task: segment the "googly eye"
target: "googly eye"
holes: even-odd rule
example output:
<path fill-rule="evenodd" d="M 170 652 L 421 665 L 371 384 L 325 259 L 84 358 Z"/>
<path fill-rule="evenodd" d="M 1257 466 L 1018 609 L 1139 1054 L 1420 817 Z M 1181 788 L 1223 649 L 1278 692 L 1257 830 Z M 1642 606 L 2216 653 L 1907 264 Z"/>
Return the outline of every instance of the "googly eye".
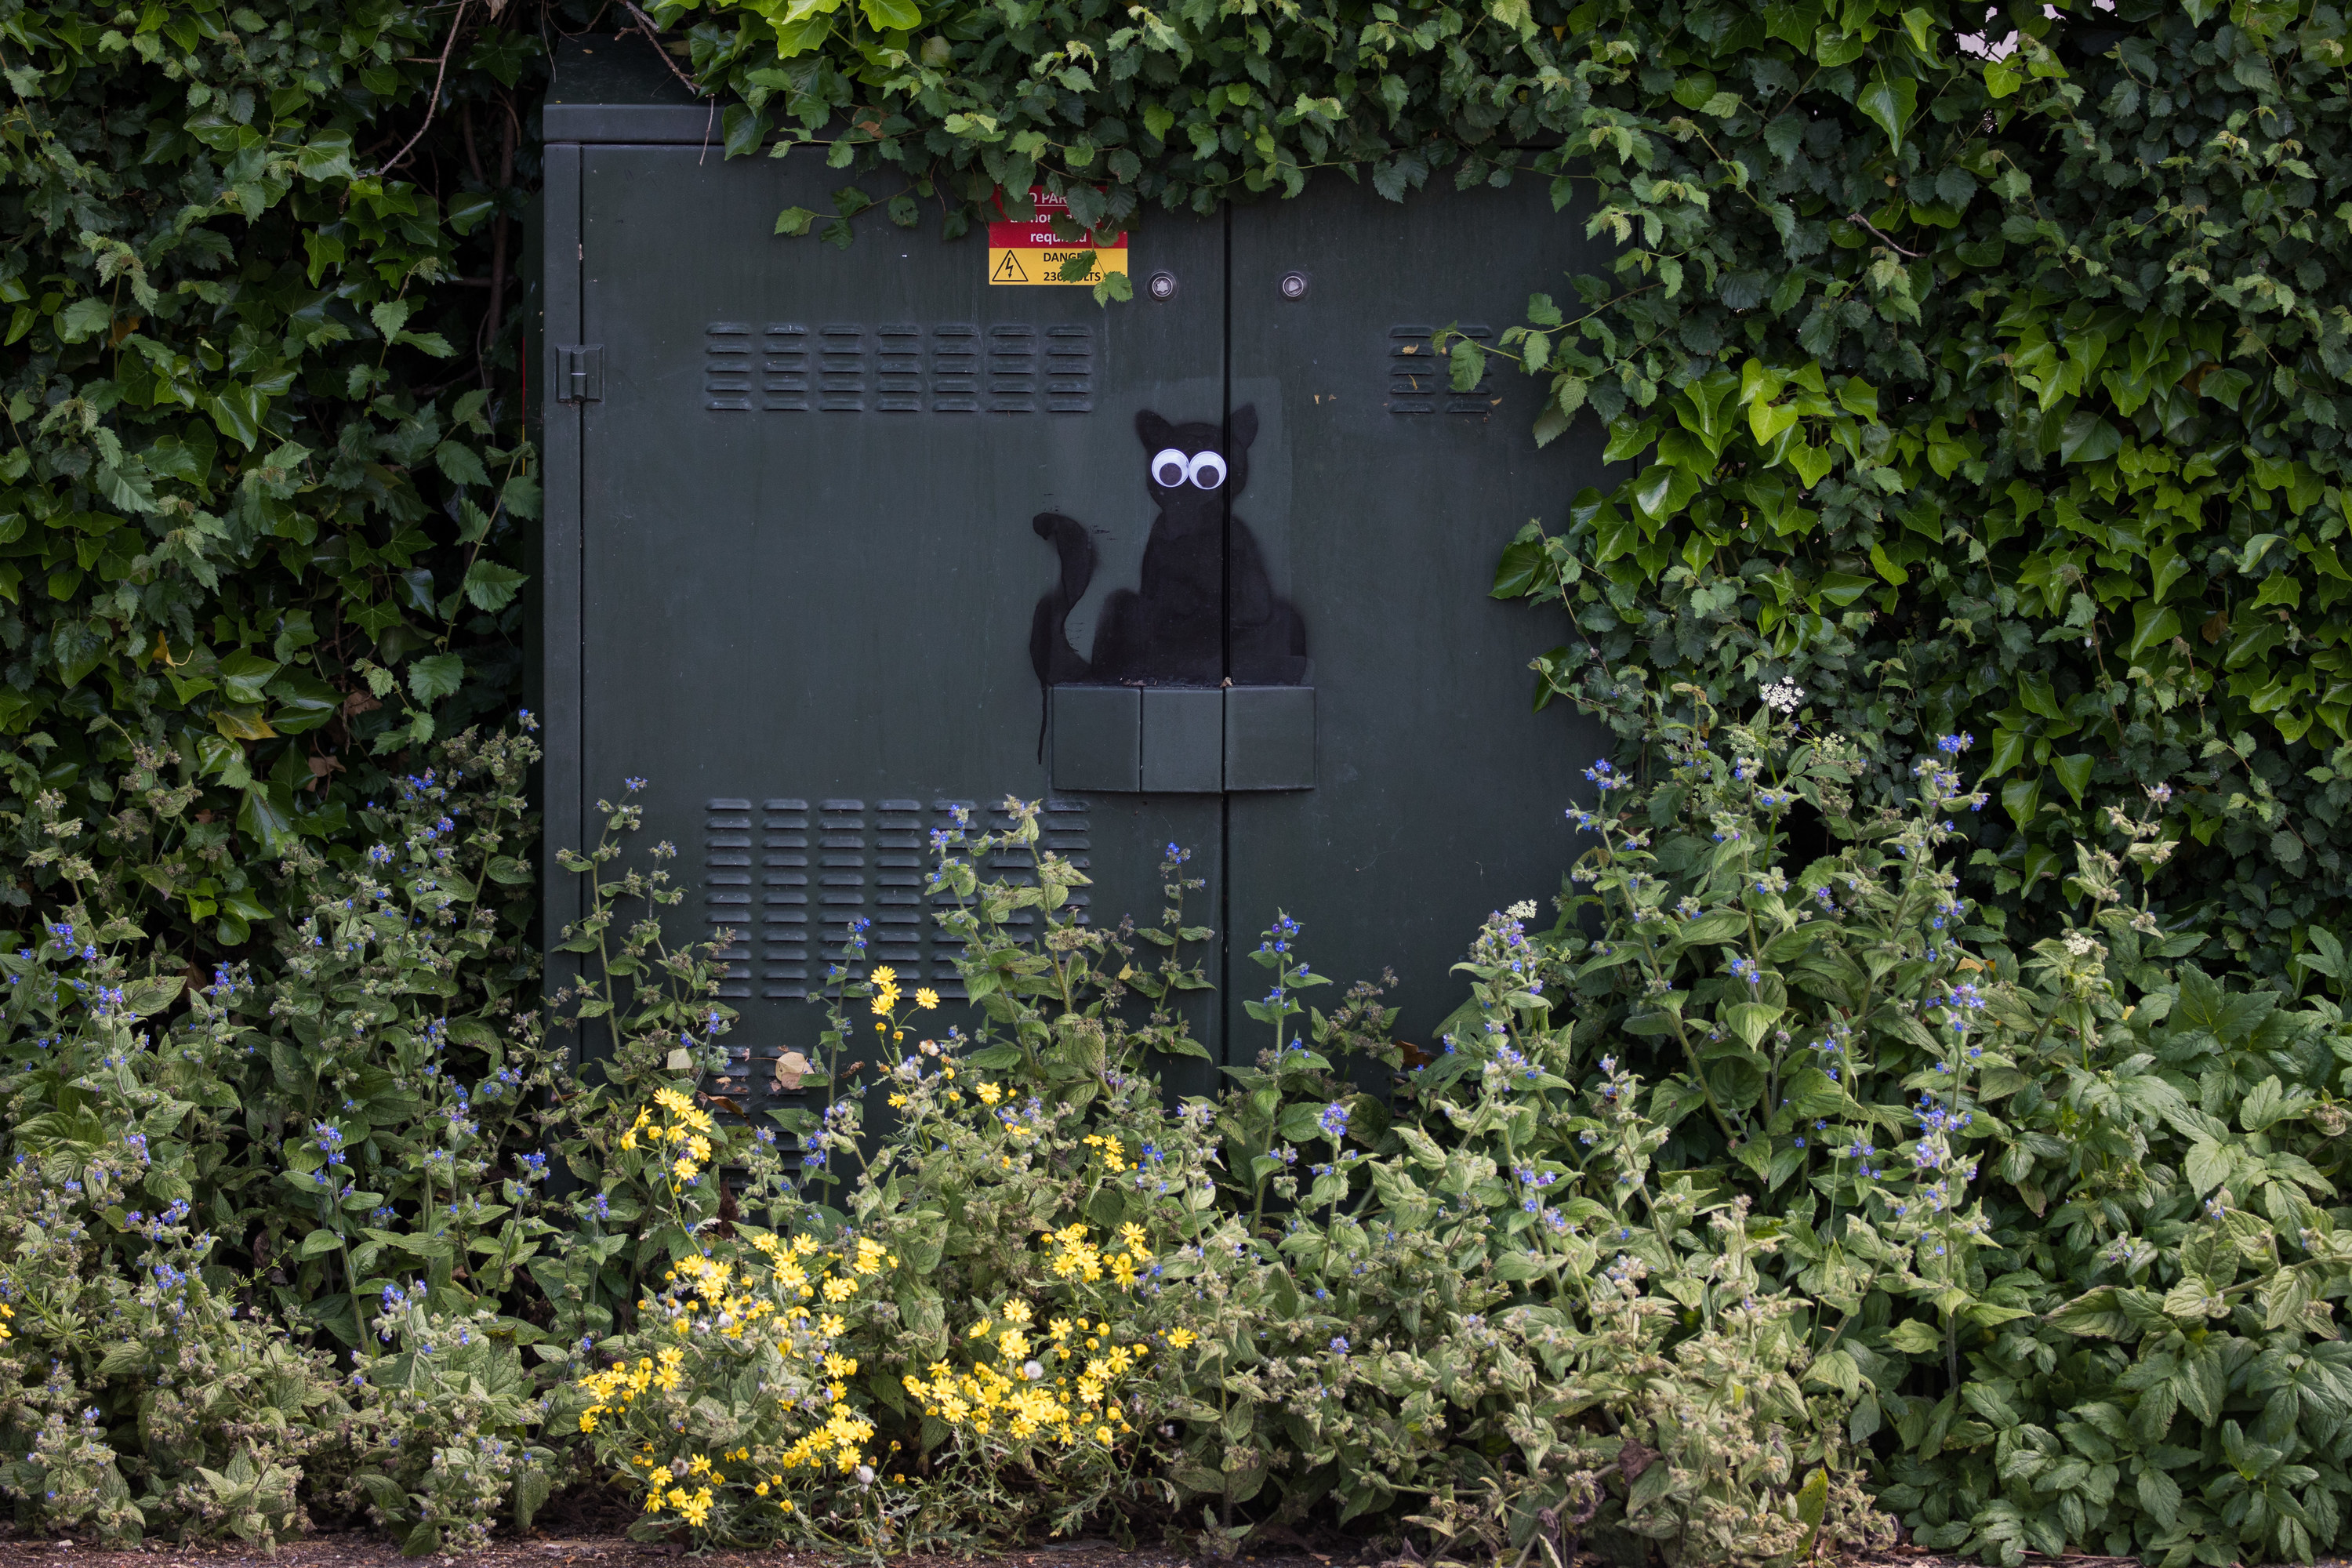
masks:
<path fill-rule="evenodd" d="M 1214 489 L 1223 483 L 1227 476 L 1226 465 L 1219 454 L 1213 451 L 1203 451 L 1192 457 L 1188 467 L 1188 477 L 1193 485 L 1204 490 Z"/>
<path fill-rule="evenodd" d="M 1171 447 L 1163 449 L 1154 456 L 1150 466 L 1150 471 L 1154 481 L 1164 488 L 1178 488 L 1184 483 L 1190 471 L 1187 454 L 1181 450 Z"/>

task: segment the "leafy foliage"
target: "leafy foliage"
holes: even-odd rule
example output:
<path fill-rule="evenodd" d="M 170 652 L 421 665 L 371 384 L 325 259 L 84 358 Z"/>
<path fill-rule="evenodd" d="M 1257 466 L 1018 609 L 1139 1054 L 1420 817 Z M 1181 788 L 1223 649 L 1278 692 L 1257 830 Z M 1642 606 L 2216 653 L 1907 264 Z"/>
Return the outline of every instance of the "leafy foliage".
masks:
<path fill-rule="evenodd" d="M 911 227 L 935 204 L 951 237 L 1036 179 L 1068 197 L 1071 229 L 1127 224 L 1149 204 L 1200 208 L 1340 173 L 1398 200 L 1427 184 L 1545 179 L 1570 221 L 1619 244 L 1613 278 L 1533 278 L 1528 321 L 1492 349 L 1453 339 L 1453 374 L 1466 387 L 1498 353 L 1548 384 L 1540 438 L 1596 413 L 1624 477 L 1532 527 L 1502 563 L 1496 593 L 1561 604 L 1575 634 L 1542 664 L 1542 692 L 1612 709 L 1637 733 L 1642 680 L 1704 682 L 1716 698 L 1789 677 L 1811 688 L 1821 718 L 1883 751 L 1966 720 L 1992 726 L 1986 759 L 2000 801 L 1972 874 L 2010 908 L 2053 900 L 2093 793 L 2171 780 L 2183 848 L 2158 904 L 2225 910 L 2222 941 L 2261 973 L 2291 973 L 2314 916 L 2347 887 L 2339 832 L 2352 766 L 2342 478 L 2347 273 L 2344 17 L 2332 4 L 2018 5 L 1987 17 L 1964 7 L 1517 0 L 1333 13 L 1186 4 L 1163 12 L 1066 0 L 1023 5 L 666 0 L 705 83 L 730 89 L 729 152 L 820 145 L 834 166 L 900 187 L 886 198 L 846 185 L 830 223 L 795 208 L 778 229 L 846 244 L 869 209 Z"/>
<path fill-rule="evenodd" d="M 314 1508 L 373 1507 L 420 1550 L 472 1541 L 511 1494 L 524 1517 L 547 1492 L 553 1455 L 526 1449 L 539 1395 L 517 1357 L 554 1316 L 526 1274 L 558 1233 L 541 1194 L 552 1111 L 544 1096 L 567 1079 L 530 999 L 538 970 L 519 942 L 530 899 L 513 851 L 530 847 L 519 790 L 536 750 L 520 734 L 481 742 L 468 733 L 440 745 L 432 766 L 355 815 L 377 841 L 364 852 L 290 842 L 277 878 L 287 910 L 253 911 L 278 946 L 272 975 L 222 963 L 206 983 L 123 912 L 197 791 L 167 784 L 176 756 L 134 750 L 136 797 L 100 831 L 62 815 L 62 797 L 45 792 L 15 844 L 19 863 L 50 875 L 70 900 L 14 953 L 1 954 L 0 1076 L 12 1165 L 0 1194 L 0 1227 L 15 1238 L 0 1277 L 11 1357 L 0 1397 L 17 1452 L 0 1476 L 44 1523 L 91 1521 L 108 1539 L 224 1531 L 268 1543 Z"/>
<path fill-rule="evenodd" d="M 0 493 L 0 718 L 18 939 L 0 1039 L 13 1166 L 0 1181 L 0 1483 L 41 1521 L 274 1540 L 320 1507 L 370 1510 L 416 1551 L 476 1542 L 501 1510 L 529 1517 L 562 1465 L 540 1435 L 542 1394 L 737 1302 L 763 1236 L 808 1237 L 859 1304 L 793 1355 L 856 1359 L 825 1402 L 870 1425 L 785 1527 L 775 1459 L 809 1434 L 752 1399 L 786 1346 L 702 1346 L 694 1396 L 635 1438 L 673 1450 L 649 1529 L 949 1542 L 974 1511 L 1059 1523 L 1147 1505 L 1216 1546 L 1325 1510 L 1423 1531 L 1443 1551 L 1571 1559 L 1579 1532 L 1648 1536 L 1673 1554 L 1786 1557 L 1880 1528 L 1858 1467 L 1924 1542 L 2002 1561 L 2088 1545 L 2208 1564 L 2329 1551 L 2343 1540 L 2351 1381 L 2329 1307 L 2352 1283 L 2337 1209 L 2347 1046 L 2345 951 L 2322 913 L 2343 897 L 2352 684 L 2345 658 L 2345 17 L 2319 0 L 1973 8 L 1512 0 L 1349 10 L 1055 0 L 663 0 L 738 154 L 816 143 L 855 185 L 776 227 L 846 245 L 874 216 L 958 233 L 1035 182 L 1066 195 L 1076 227 L 1367 175 L 1381 195 L 1531 177 L 1620 253 L 1611 279 L 1532 279 L 1528 321 L 1494 346 L 1447 345 L 1465 384 L 1502 354 L 1548 386 L 1540 438 L 1597 416 L 1620 474 L 1520 537 L 1495 584 L 1570 616 L 1538 689 L 1607 710 L 1633 745 L 1559 925 L 1500 911 L 1475 942 L 1450 1046 L 1386 1100 L 1360 1086 L 1407 1063 L 1371 985 L 1322 1012 L 1293 926 L 1265 934 L 1266 1053 L 1181 1114 L 1159 1100 L 1145 1054 L 1181 1055 L 1197 924 L 1100 933 L 1066 918 L 1067 867 L 1023 889 L 980 882 L 978 838 L 940 868 L 982 1023 L 922 1046 L 923 998 L 856 964 L 832 976 L 826 1059 L 785 1068 L 833 1107 L 740 1124 L 712 944 L 676 945 L 667 872 L 614 866 L 634 809 L 609 805 L 573 990 L 534 1011 L 519 742 L 436 743 L 513 700 L 524 533 L 538 507 L 510 301 L 532 152 L 520 101 L 558 7 L 169 0 L 110 16 L 0 0 L 5 78 Z M 1016 1373 L 1003 1306 L 1068 1299 L 1149 1351 L 1110 1437 L 1055 1450 L 971 1419 Z M 562 1029 L 595 1043 L 587 1082 L 564 1070 Z"/>
<path fill-rule="evenodd" d="M 541 48 L 537 30 L 497 5 L 445 10 L 379 0 L 298 0 L 256 8 L 181 0 L 112 12 L 12 1 L 0 10 L 10 105 L 0 141 L 0 205 L 14 239 L 0 258 L 0 306 L 9 307 L 0 373 L 10 441 L 0 459 L 0 717 L 7 810 L 55 791 L 76 818 L 119 810 L 136 745 L 175 752 L 189 808 L 142 867 L 144 924 L 199 962 L 247 944 L 278 860 L 296 843 L 347 843 L 363 833 L 352 813 L 388 786 L 385 762 L 511 702 L 519 674 L 520 525 L 539 510 L 516 374 L 520 211 L 537 155 L 522 136 L 522 100 Z M 62 894 L 37 874 L 4 896 L 47 908 Z"/>
<path fill-rule="evenodd" d="M 830 1077 L 835 1100 L 808 1123 L 814 1179 L 726 1238 L 705 1228 L 604 1366 L 581 1378 L 568 1405 L 601 1458 L 643 1496 L 647 1532 L 685 1525 L 702 1539 L 815 1541 L 904 1550 L 1036 1521 L 1064 1533 L 1108 1510 L 1118 1524 L 1199 1520 L 1203 1542 L 1233 1544 L 1256 1521 L 1293 1526 L 1321 1508 L 1368 1523 L 1406 1512 L 1463 1553 L 1507 1542 L 1564 1568 L 1584 1526 L 1657 1539 L 1680 1561 L 1790 1560 L 1822 1536 L 1860 1542 L 1885 1531 L 1849 1459 L 1842 1394 L 1797 1384 L 1809 1355 L 1789 1294 L 1767 1301 L 1756 1267 L 1776 1227 L 1679 1176 L 1653 1182 L 1648 1158 L 1667 1134 L 1637 1109 L 1637 1084 L 1619 1072 L 1591 1088 L 1591 1114 L 1555 1120 L 1607 1137 L 1574 1165 L 1543 1165 L 1557 1207 L 1517 1213 L 1519 1173 L 1499 1181 L 1543 1094 L 1580 1098 L 1557 1076 L 1529 1087 L 1494 1063 L 1468 1110 L 1438 1105 L 1450 1150 L 1338 1088 L 1335 1062 L 1287 1035 L 1226 1095 L 1167 1104 L 1143 1055 L 1176 1025 L 1122 1027 L 1104 1007 L 1120 984 L 1066 899 L 1085 875 L 1038 845 L 1036 807 L 1009 801 L 1010 829 L 943 835 L 936 885 L 956 894 L 967 986 L 1013 976 L 973 1034 L 913 1039 L 929 1008 L 881 969 L 835 1003 L 835 1034 L 878 1058 L 874 1079 Z M 657 1089 L 631 1131 L 687 1183 L 719 1129 L 675 1090 Z M 973 868 L 1014 845 L 1037 854 L 1035 886 L 978 881 Z M 1308 1142 L 1328 1150 L 1308 1187 L 1292 1176 Z M 1310 1010 L 1310 1029 L 1328 1039 L 1358 1039 Z M 1185 892 L 1181 853 L 1167 864 L 1171 901 Z M 1286 952 L 1272 964 L 1292 986 L 1306 967 Z M 889 1122 L 877 1139 L 857 1136 L 869 1110 Z M 1283 1140 L 1244 1160 L 1270 1121 Z M 1269 1173 L 1287 1212 L 1265 1211 Z M 1568 1030 L 1537 1048 L 1563 1056 Z"/>
<path fill-rule="evenodd" d="M 1507 349 L 1552 386 L 1551 428 L 1588 404 L 1610 422 L 1609 456 L 1636 465 L 1611 491 L 1580 497 L 1562 526 L 1530 530 L 1504 562 L 1496 593 L 1560 602 L 1578 636 L 1544 662 L 1544 688 L 1612 707 L 1632 733 L 1643 679 L 1700 681 L 1716 697 L 1784 678 L 1811 688 L 1817 717 L 1874 751 L 1964 722 L 1990 726 L 1985 778 L 1999 798 L 1974 874 L 2006 903 L 2064 900 L 2070 841 L 2089 835 L 2101 792 L 2171 782 L 2181 850 L 2155 892 L 2161 908 L 2227 911 L 2215 933 L 2255 972 L 2293 975 L 2315 917 L 2345 887 L 2341 826 L 2350 687 L 2344 683 L 2346 316 L 2329 303 L 2346 274 L 2344 18 L 2333 5 L 2125 4 L 2011 11 L 1972 41 L 1958 13 L 1693 9 L 1601 26 L 1590 42 L 1594 93 L 1616 112 L 1567 132 L 1601 185 L 1595 222 L 1624 242 L 1615 280 L 1579 280 L 1580 313 L 1538 298 Z"/>
<path fill-rule="evenodd" d="M 1650 1113 L 1674 1132 L 1658 1155 L 1774 1212 L 1779 1282 L 1806 1298 L 1816 1354 L 1804 1375 L 1853 1399 L 1849 1435 L 1875 1445 L 1878 1495 L 1927 1544 L 2013 1563 L 2026 1552 L 2089 1546 L 2178 1563 L 2309 1556 L 2340 1533 L 2348 1479 L 2332 1459 L 2343 1421 L 2341 1334 L 2325 1300 L 2347 1279 L 2336 1237 L 2344 1114 L 2334 1102 L 2352 1038 L 2339 1006 L 2231 988 L 2189 963 L 2207 939 L 2168 932 L 2126 896 L 2130 867 L 2159 876 L 2171 849 L 2152 821 L 2167 802 L 2107 816 L 2118 850 L 2078 844 L 2075 887 L 2086 923 L 2017 950 L 1979 921 L 1937 851 L 1955 837 L 1945 814 L 1982 803 L 1959 792 L 1965 736 L 1945 736 L 1917 766 L 1918 800 L 1909 815 L 1857 811 L 1850 784 L 1862 761 L 1843 737 L 1800 736 L 1768 706 L 1757 722 L 1723 724 L 1701 703 L 1655 731 L 1668 778 L 1649 791 L 1601 763 L 1604 805 L 1577 817 L 1602 841 L 1578 867 L 1560 927 L 1512 967 L 1486 963 L 1480 994 L 1452 1026 L 1460 1051 L 1423 1070 L 1427 1079 L 1524 1069 L 1529 1026 L 1558 1008 L 1579 1019 L 1579 1049 L 1657 1065 Z M 1789 828 L 1808 809 L 1824 815 L 1837 852 L 1796 865 Z M 1580 904 L 1600 917 L 1593 935 L 1572 924 Z"/>

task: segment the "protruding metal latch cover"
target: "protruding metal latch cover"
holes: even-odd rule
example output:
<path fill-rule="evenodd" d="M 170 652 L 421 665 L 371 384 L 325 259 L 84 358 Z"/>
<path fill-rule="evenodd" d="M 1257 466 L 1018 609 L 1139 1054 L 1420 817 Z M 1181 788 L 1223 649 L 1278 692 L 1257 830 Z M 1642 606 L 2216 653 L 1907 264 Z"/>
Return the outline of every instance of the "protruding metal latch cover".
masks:
<path fill-rule="evenodd" d="M 554 358 L 556 385 L 553 395 L 558 402 L 575 404 L 602 401 L 602 346 L 598 344 L 557 346 Z"/>
<path fill-rule="evenodd" d="M 1101 793 L 1204 794 L 1300 790 L 1315 788 L 1315 690 L 1307 687 L 1148 688 L 1056 685 L 1051 689 L 1051 779 L 1055 789 Z"/>

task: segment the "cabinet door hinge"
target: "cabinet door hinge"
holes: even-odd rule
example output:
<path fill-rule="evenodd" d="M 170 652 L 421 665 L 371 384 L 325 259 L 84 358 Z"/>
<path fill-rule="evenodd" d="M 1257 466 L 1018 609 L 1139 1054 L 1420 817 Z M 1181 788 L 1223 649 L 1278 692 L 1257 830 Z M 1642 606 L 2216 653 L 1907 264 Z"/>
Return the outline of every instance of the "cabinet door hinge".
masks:
<path fill-rule="evenodd" d="M 601 401 L 603 394 L 602 346 L 597 344 L 557 346 L 554 356 L 555 388 L 553 395 L 556 401 L 573 404 Z"/>

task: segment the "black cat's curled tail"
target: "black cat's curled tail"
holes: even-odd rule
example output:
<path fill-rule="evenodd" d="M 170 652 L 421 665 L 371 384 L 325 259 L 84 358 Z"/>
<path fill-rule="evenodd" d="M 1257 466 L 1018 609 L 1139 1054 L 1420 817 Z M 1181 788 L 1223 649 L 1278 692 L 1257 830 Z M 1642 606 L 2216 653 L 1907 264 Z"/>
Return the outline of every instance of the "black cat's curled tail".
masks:
<path fill-rule="evenodd" d="M 1037 755 L 1042 763 L 1050 689 L 1055 684 L 1087 680 L 1091 675 L 1090 664 L 1069 646 L 1066 629 L 1067 616 L 1087 590 L 1096 566 L 1095 550 L 1085 528 L 1075 520 L 1060 513 L 1044 512 L 1033 519 L 1034 531 L 1055 547 L 1059 562 L 1060 582 L 1039 600 L 1034 612 L 1030 645 L 1031 659 L 1041 686 L 1041 721 Z"/>

